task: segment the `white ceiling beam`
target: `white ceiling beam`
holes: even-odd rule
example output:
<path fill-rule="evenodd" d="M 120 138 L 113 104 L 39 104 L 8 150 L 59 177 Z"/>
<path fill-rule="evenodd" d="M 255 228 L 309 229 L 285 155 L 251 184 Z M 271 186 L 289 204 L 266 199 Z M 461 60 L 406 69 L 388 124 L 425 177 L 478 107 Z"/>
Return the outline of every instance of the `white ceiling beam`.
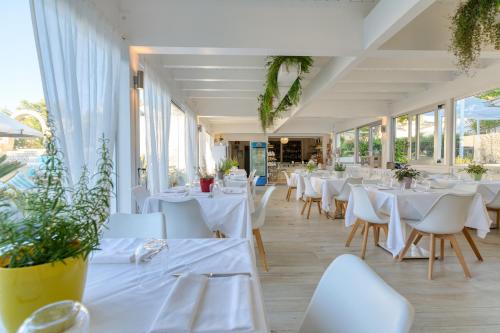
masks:
<path fill-rule="evenodd" d="M 308 86 L 305 88 L 299 105 L 291 111 L 291 118 L 305 107 L 317 96 L 326 90 L 331 88 L 358 64 L 370 55 L 370 53 L 377 49 L 423 11 L 435 2 L 435 0 L 407 0 L 403 1 L 381 0 L 375 7 L 366 17 L 363 22 L 363 43 L 364 49 L 361 53 L 354 57 L 346 57 L 339 59 L 333 59 Z M 290 120 L 289 116 L 285 121 Z"/>
<path fill-rule="evenodd" d="M 372 93 L 411 93 L 421 91 L 427 88 L 427 84 L 417 83 L 376 83 L 354 82 L 338 82 L 335 86 L 333 90 L 335 92 L 343 92 Z M 331 93 L 330 91 L 326 91 L 323 95 L 327 95 Z"/>
<path fill-rule="evenodd" d="M 238 82 L 220 81 L 216 82 L 212 81 L 205 82 L 197 81 L 185 81 L 181 82 L 176 80 L 176 82 L 182 90 L 188 90 L 192 91 L 197 90 L 202 90 L 210 91 L 206 89 L 216 89 L 216 91 L 223 90 L 234 91 L 232 90 L 251 91 L 262 91 L 263 87 L 263 82 Z"/>
<path fill-rule="evenodd" d="M 422 59 L 425 58 L 432 59 L 441 58 L 455 60 L 455 56 L 447 50 L 396 50 L 383 49 L 379 50 L 376 50 L 372 52 L 371 56 L 379 58 L 379 57 L 396 58 L 418 58 Z M 480 56 L 480 59 L 500 59 L 500 52 L 496 51 L 483 51 Z"/>
<path fill-rule="evenodd" d="M 263 82 L 265 78 L 265 72 L 263 69 L 259 70 L 234 70 L 206 69 L 169 69 L 176 81 L 224 81 L 247 82 Z"/>
<path fill-rule="evenodd" d="M 237 57 L 231 56 L 189 55 L 161 55 L 163 66 L 170 69 L 245 69 L 252 70 L 265 69 L 266 62 L 266 58 L 261 56 L 239 56 Z"/>
<path fill-rule="evenodd" d="M 412 57 L 413 58 L 368 58 L 361 62 L 356 68 L 356 70 L 366 70 L 370 71 L 374 70 L 389 71 L 400 71 L 398 70 L 407 71 L 456 71 L 457 69 L 453 59 L 449 58 L 444 58 L 432 59 Z"/>
<path fill-rule="evenodd" d="M 360 71 L 354 68 L 350 73 L 345 76 L 340 82 L 357 82 L 380 83 L 423 83 L 442 82 L 451 81 L 455 76 L 452 72 L 436 71 L 372 71 L 364 70 Z"/>
<path fill-rule="evenodd" d="M 332 100 L 382 100 L 386 101 L 399 100 L 407 97 L 407 93 L 376 93 L 370 92 L 372 93 L 364 92 L 340 92 L 334 91 L 333 93 L 327 94 L 323 94 L 319 99 Z"/>

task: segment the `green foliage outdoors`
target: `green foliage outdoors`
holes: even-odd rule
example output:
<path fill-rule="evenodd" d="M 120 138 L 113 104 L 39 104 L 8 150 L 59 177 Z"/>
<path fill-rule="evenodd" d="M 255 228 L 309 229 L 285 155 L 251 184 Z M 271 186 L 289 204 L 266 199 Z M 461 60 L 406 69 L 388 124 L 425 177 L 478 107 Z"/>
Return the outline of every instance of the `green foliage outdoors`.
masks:
<path fill-rule="evenodd" d="M 6 161 L 7 159 L 7 155 L 0 155 L 0 178 L 4 177 L 14 171 L 20 168 L 23 165 L 19 162 L 15 161 L 10 162 Z"/>
<path fill-rule="evenodd" d="M 34 102 L 30 102 L 26 100 L 22 100 L 17 108 L 19 110 L 28 110 L 33 111 L 39 113 L 46 122 L 48 121 L 48 112 L 44 101 Z M 39 149 L 44 148 L 43 138 L 16 138 L 14 141 L 14 149 L 20 149 L 24 148 Z M 22 123 L 38 131 L 42 132 L 42 127 L 38 120 L 30 115 L 18 120 Z"/>
<path fill-rule="evenodd" d="M 488 169 L 486 169 L 483 165 L 474 163 L 470 163 L 464 170 L 466 173 L 474 175 L 482 175 L 486 173 L 487 173 Z"/>
<path fill-rule="evenodd" d="M 112 175 L 113 169 L 112 158 L 108 149 L 107 141 L 103 136 L 99 151 L 100 157 L 95 175 L 91 177 L 86 168 L 83 169 L 80 179 L 74 188 L 68 188 L 65 184 L 67 174 L 63 164 L 63 158 L 56 145 L 55 138 L 50 134 L 45 137 L 46 154 L 40 169 L 34 179 L 36 186 L 32 190 L 16 194 L 13 205 L 4 198 L 0 198 L 0 204 L 10 208 L 0 210 L 0 250 L 1 266 L 12 268 L 32 266 L 59 261 L 72 257 L 81 257 L 86 258 L 91 251 L 98 248 L 100 228 L 109 216 L 110 198 L 113 188 Z"/>
<path fill-rule="evenodd" d="M 264 131 L 274 124 L 275 119 L 288 110 L 293 106 L 298 104 L 302 91 L 301 81 L 305 73 L 308 73 L 313 63 L 312 57 L 306 56 L 274 56 L 268 58 L 267 67 L 267 74 L 264 93 L 258 97 L 259 103 L 258 110 L 262 128 Z M 298 65 L 300 68 L 300 74 L 291 86 L 288 92 L 283 98 L 279 95 L 278 82 L 277 83 L 279 70 L 282 64 L 286 66 Z M 276 101 L 280 103 L 275 107 Z"/>

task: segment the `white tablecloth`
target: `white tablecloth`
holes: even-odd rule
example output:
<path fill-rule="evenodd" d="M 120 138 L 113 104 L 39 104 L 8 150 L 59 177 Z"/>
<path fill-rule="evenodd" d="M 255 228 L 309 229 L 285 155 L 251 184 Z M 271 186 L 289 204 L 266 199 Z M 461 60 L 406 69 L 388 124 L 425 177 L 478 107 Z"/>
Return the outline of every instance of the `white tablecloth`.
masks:
<path fill-rule="evenodd" d="M 335 210 L 335 206 L 332 205 L 333 197 L 339 194 L 346 180 L 346 178 L 342 179 L 330 177 L 320 177 L 314 176 L 310 178 L 313 187 L 316 192 L 322 194 L 322 209 L 327 212 L 331 212 Z"/>
<path fill-rule="evenodd" d="M 147 265 L 154 265 L 140 276 L 134 264 L 90 264 L 83 302 L 90 312 L 91 324 L 89 332 L 96 333 L 109 333 L 113 332 L 128 333 L 138 333 L 147 332 L 174 284 L 177 279 L 170 274 L 189 271 L 197 273 L 216 273 L 249 272 L 251 276 L 251 296 L 254 310 L 253 315 L 255 328 L 254 332 L 268 332 L 260 284 L 249 240 L 235 239 L 213 239 L 181 240 L 168 240 L 170 250 L 161 252 L 158 256 L 167 255 L 168 271 L 161 275 L 160 267 L 161 260 L 155 260 Z M 130 241 L 130 248 L 140 245 L 141 240 L 104 239 L 102 247 L 111 246 L 116 242 Z M 203 300 L 202 304 L 208 304 L 215 307 L 220 301 L 216 298 Z M 146 286 L 140 286 L 138 281 L 143 281 L 148 276 Z M 228 308 L 227 320 L 231 320 L 231 313 Z"/>
<path fill-rule="evenodd" d="M 297 171 L 292 173 L 291 175 L 291 179 L 292 183 L 296 184 L 297 187 L 296 192 L 296 200 L 300 200 L 302 197 L 305 191 L 305 186 L 304 182 L 303 177 L 308 176 L 314 177 L 312 176 L 320 177 L 325 176 L 325 178 L 328 174 L 328 171 L 324 170 L 320 170 L 322 171 L 317 171 L 310 174 L 305 171 Z"/>
<path fill-rule="evenodd" d="M 434 203 L 441 196 L 446 193 L 463 193 L 452 189 L 446 190 L 433 190 L 429 192 L 415 192 L 411 190 L 402 191 L 400 190 L 379 190 L 375 187 L 369 186 L 367 188 L 369 196 L 375 208 L 386 214 L 390 215 L 388 237 L 386 245 L 393 255 L 397 256 L 404 246 L 406 239 L 405 226 L 402 225 L 401 218 L 408 219 L 422 219 L 432 207 Z M 485 207 L 481 196 L 478 192 L 474 197 L 465 226 L 477 229 L 477 235 L 483 239 L 489 231 L 491 222 Z M 346 213 L 345 220 L 346 227 L 355 224 L 356 218 L 353 213 L 354 200 L 351 194 Z"/>
<path fill-rule="evenodd" d="M 200 203 L 207 225 L 213 231 L 221 230 L 227 237 L 236 238 L 245 238 L 252 239 L 252 227 L 251 214 L 254 210 L 251 194 L 245 192 L 244 194 L 226 194 L 220 193 L 210 197 L 205 193 L 192 196 Z M 171 198 L 179 197 L 183 194 L 168 194 L 162 193 L 151 196 L 145 200 L 143 209 L 143 213 L 151 213 L 160 211 L 160 200 Z M 168 224 L 168 215 L 166 219 Z"/>

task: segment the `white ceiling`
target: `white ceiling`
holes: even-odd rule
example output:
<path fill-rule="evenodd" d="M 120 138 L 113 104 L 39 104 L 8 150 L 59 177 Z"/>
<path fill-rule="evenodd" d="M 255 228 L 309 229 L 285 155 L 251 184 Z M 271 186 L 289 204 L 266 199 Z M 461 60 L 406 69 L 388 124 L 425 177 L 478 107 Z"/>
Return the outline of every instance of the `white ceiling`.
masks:
<path fill-rule="evenodd" d="M 105 4 L 95 3 L 111 16 L 113 6 L 117 6 L 120 14 L 119 23 L 122 32 L 136 52 L 146 54 L 162 66 L 165 76 L 173 80 L 186 103 L 216 132 L 251 133 L 260 132 L 257 116 L 257 97 L 264 88 L 266 55 L 309 55 L 314 57 L 314 65 L 310 73 L 305 76 L 303 94 L 300 105 L 292 110 L 290 117 L 283 119 L 274 131 L 299 131 L 302 123 L 303 132 L 329 132 L 336 123 L 357 119 L 380 117 L 395 111 L 394 106 L 454 82 L 472 82 L 478 78 L 465 78 L 457 72 L 452 55 L 448 52 L 449 20 L 459 0 L 383 0 L 379 1 L 331 0 L 145 0 L 140 2 L 133 0 L 110 0 Z M 487 72 L 499 64 L 500 52 L 484 52 L 477 72 Z"/>

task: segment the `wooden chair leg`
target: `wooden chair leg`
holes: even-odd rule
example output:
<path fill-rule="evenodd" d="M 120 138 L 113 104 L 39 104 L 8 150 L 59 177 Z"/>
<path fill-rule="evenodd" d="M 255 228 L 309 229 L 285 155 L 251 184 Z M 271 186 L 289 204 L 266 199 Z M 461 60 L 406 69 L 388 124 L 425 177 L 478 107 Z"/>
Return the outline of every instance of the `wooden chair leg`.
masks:
<path fill-rule="evenodd" d="M 384 231 L 384 233 L 386 237 L 386 242 L 388 239 L 388 226 L 387 224 L 383 224 L 382 227 Z"/>
<path fill-rule="evenodd" d="M 440 240 L 440 256 L 439 258 L 442 262 L 444 259 L 444 255 L 445 251 L 444 246 L 445 248 L 445 240 L 446 239 L 442 238 Z"/>
<path fill-rule="evenodd" d="M 414 229 L 413 228 L 408 237 L 405 245 L 401 252 L 400 252 L 398 260 L 401 261 L 402 261 L 407 252 L 410 248 L 415 238 L 419 236 L 420 235 L 417 230 Z"/>
<path fill-rule="evenodd" d="M 458 243 L 453 235 L 451 235 L 449 239 L 450 239 L 450 241 L 453 245 L 453 249 L 454 249 L 460 264 L 461 264 L 462 268 L 463 268 L 464 274 L 467 278 L 471 278 L 472 277 L 470 272 L 468 268 L 462 253 L 459 247 Z"/>
<path fill-rule="evenodd" d="M 363 237 L 361 253 L 361 259 L 363 259 L 364 261 L 367 245 L 368 238 L 370 223 L 368 222 L 363 223 L 365 224 Z"/>
<path fill-rule="evenodd" d="M 422 234 L 418 234 L 414 241 L 413 242 L 414 245 L 417 245 L 421 239 L 422 238 Z"/>
<path fill-rule="evenodd" d="M 357 230 L 360 224 L 364 224 L 363 223 L 362 221 L 358 219 L 352 227 L 345 245 L 345 247 L 349 247 L 351 242 L 354 237 Z"/>
<path fill-rule="evenodd" d="M 310 217 L 310 213 L 312 204 L 312 200 L 310 197 L 308 200 L 309 207 L 308 208 L 307 219 L 311 218 Z"/>
<path fill-rule="evenodd" d="M 321 215 L 321 208 L 320 201 L 315 202 L 317 203 L 318 210 L 320 215 Z"/>
<path fill-rule="evenodd" d="M 380 229 L 380 225 L 373 225 L 374 239 L 374 245 L 377 246 L 379 241 Z"/>
<path fill-rule="evenodd" d="M 428 272 L 428 279 L 431 280 L 432 280 L 433 268 L 433 266 L 435 258 L 435 234 L 430 234 L 429 253 Z"/>
<path fill-rule="evenodd" d="M 471 247 L 474 253 L 479 261 L 483 261 L 483 259 L 472 237 L 467 229 L 467 228 L 464 227 L 464 228 L 462 231 L 467 241 Z"/>
<path fill-rule="evenodd" d="M 291 189 L 289 186 L 288 189 L 286 197 L 286 201 L 289 201 L 290 197 Z"/>
<path fill-rule="evenodd" d="M 307 198 L 304 202 L 303 209 L 302 207 L 301 215 L 303 215 L 308 203 L 308 202 Z"/>
<path fill-rule="evenodd" d="M 253 233 L 255 237 L 260 259 L 264 269 L 267 273 L 269 271 L 264 247 L 260 231 L 260 229 L 255 229 L 254 228 Z"/>

